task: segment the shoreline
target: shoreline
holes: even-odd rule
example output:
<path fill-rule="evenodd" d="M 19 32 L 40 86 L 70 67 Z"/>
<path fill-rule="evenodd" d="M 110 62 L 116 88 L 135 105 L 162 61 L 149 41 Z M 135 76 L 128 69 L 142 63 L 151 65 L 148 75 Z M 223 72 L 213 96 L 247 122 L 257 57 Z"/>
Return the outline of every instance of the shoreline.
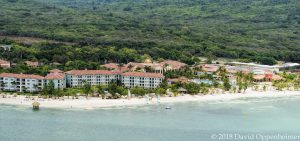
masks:
<path fill-rule="evenodd" d="M 106 99 L 104 100 L 100 98 L 91 97 L 87 99 L 86 98 L 78 99 L 66 99 L 62 100 L 56 99 L 40 99 L 36 100 L 40 103 L 40 108 L 44 108 L 67 109 L 87 109 L 85 110 L 94 109 L 104 108 L 119 107 L 124 107 L 148 105 L 166 104 L 170 103 L 189 102 L 200 101 L 198 102 L 204 101 L 202 102 L 211 101 L 224 101 L 237 99 L 244 98 L 264 98 L 271 97 L 269 98 L 283 97 L 300 96 L 300 91 L 277 91 L 274 90 L 270 91 L 263 92 L 253 91 L 247 91 L 244 93 L 229 93 L 223 94 L 201 95 L 189 95 L 187 94 L 182 96 L 172 97 L 160 97 L 159 104 L 157 98 L 155 97 L 151 100 L 147 100 L 146 98 L 142 98 L 120 99 Z M 35 100 L 31 100 L 22 96 L 15 97 L 5 98 L 0 97 L 0 104 L 20 106 L 32 107 L 32 104 Z"/>

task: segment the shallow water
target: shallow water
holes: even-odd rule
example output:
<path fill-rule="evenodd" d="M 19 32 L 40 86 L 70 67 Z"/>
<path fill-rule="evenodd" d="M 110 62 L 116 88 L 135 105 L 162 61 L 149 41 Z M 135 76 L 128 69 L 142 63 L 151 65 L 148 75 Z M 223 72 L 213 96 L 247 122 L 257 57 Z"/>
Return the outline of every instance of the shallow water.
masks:
<path fill-rule="evenodd" d="M 241 138 L 242 136 L 263 135 L 300 135 L 300 97 L 291 97 L 287 98 L 261 98 L 241 99 L 229 101 L 199 102 L 194 102 L 158 105 L 129 107 L 100 109 L 92 110 L 71 110 L 49 109 L 42 109 L 39 111 L 33 111 L 29 108 L 14 106 L 0 105 L 0 141 L 93 141 L 97 140 L 106 141 L 191 141 L 228 140 L 246 140 Z M 163 108 L 167 106 L 173 107 L 170 111 Z M 257 137 L 253 140 L 263 140 Z"/>

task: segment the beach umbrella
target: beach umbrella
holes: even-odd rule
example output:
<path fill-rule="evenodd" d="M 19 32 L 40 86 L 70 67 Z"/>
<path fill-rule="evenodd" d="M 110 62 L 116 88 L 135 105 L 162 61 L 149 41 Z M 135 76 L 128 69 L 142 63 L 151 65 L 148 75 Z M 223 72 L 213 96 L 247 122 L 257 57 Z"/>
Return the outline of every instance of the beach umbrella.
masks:
<path fill-rule="evenodd" d="M 181 87 L 177 90 L 181 93 L 186 93 L 188 91 L 182 87 Z"/>

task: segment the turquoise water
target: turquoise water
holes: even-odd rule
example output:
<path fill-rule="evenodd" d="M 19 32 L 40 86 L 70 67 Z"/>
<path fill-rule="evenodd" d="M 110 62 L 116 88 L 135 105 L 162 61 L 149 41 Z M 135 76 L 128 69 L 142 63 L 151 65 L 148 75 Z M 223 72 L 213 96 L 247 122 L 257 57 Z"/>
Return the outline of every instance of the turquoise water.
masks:
<path fill-rule="evenodd" d="M 273 135 L 277 134 L 296 135 L 300 135 L 300 97 L 295 97 L 291 98 L 281 98 L 271 99 L 267 98 L 255 99 L 242 99 L 230 101 L 206 102 L 195 102 L 159 105 L 145 106 L 90 110 L 74 110 L 42 109 L 39 111 L 33 111 L 29 108 L 13 106 L 0 105 L 0 141 L 94 141 L 98 140 L 105 141 L 204 141 L 217 140 L 215 136 L 220 137 L 228 137 L 224 140 L 238 140 L 235 135 Z M 171 110 L 164 109 L 165 106 L 171 106 Z M 234 135 L 235 139 L 229 137 Z"/>

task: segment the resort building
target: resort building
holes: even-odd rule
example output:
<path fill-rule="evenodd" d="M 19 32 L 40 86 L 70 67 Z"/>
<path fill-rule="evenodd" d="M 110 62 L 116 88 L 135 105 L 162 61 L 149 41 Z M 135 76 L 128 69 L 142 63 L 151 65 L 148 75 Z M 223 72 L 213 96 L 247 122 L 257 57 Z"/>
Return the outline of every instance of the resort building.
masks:
<path fill-rule="evenodd" d="M 281 65 L 279 69 L 281 71 L 285 71 L 296 72 L 300 72 L 300 64 L 298 63 L 285 63 Z"/>
<path fill-rule="evenodd" d="M 149 59 L 146 59 L 144 63 L 132 63 L 132 62 L 127 64 L 127 66 L 133 70 L 140 70 L 146 72 L 158 73 L 162 74 L 166 72 L 167 71 L 174 71 L 179 70 L 187 66 L 187 64 L 177 61 L 172 60 L 168 60 L 160 62 L 153 62 Z"/>
<path fill-rule="evenodd" d="M 38 67 L 40 65 L 39 62 L 27 61 L 25 61 L 25 63 L 27 66 L 34 67 Z"/>
<path fill-rule="evenodd" d="M 269 82 L 278 80 L 282 80 L 283 78 L 281 76 L 270 73 L 267 73 L 263 74 L 258 74 L 253 76 L 254 82 Z"/>
<path fill-rule="evenodd" d="M 247 68 L 252 70 L 257 69 L 268 71 L 273 72 L 271 73 L 275 73 L 279 72 L 279 70 L 280 66 L 274 65 L 273 66 L 267 65 L 263 65 L 254 63 L 250 63 L 236 62 L 231 62 L 227 63 L 228 65 L 235 66 L 243 68 Z"/>
<path fill-rule="evenodd" d="M 155 73 L 160 73 L 162 74 L 166 72 L 167 71 L 173 71 L 182 69 L 185 66 L 187 66 L 187 64 L 177 61 L 171 60 L 167 60 L 160 62 L 152 62 L 152 60 L 151 59 L 147 59 L 142 63 L 130 62 L 127 64 L 123 64 L 110 63 L 102 65 L 102 67 L 109 68 L 107 69 L 115 70 L 123 72 L 130 71 L 137 71 Z"/>
<path fill-rule="evenodd" d="M 120 72 L 118 71 L 100 70 L 73 70 L 66 72 L 67 84 L 70 87 L 81 87 L 86 83 L 92 85 L 98 85 L 102 84 L 106 85 L 111 82 L 119 80 L 119 76 Z"/>
<path fill-rule="evenodd" d="M 11 45 L 0 45 L 0 47 L 4 49 L 6 51 L 10 51 L 12 47 Z"/>
<path fill-rule="evenodd" d="M 175 78 L 168 78 L 167 80 L 168 84 L 172 84 L 178 82 L 179 83 L 183 83 L 181 84 L 186 83 L 190 82 L 188 81 L 190 80 L 186 77 L 182 76 L 181 77 Z"/>
<path fill-rule="evenodd" d="M 212 74 L 217 71 L 220 67 L 220 65 L 216 64 L 205 64 L 201 66 L 203 71 L 209 74 Z"/>
<path fill-rule="evenodd" d="M 155 73 L 135 72 L 127 72 L 123 73 L 119 71 L 109 70 L 73 70 L 66 72 L 67 84 L 70 87 L 81 87 L 86 83 L 92 85 L 98 85 L 102 84 L 106 85 L 111 82 L 117 82 L 117 81 L 121 82 L 124 86 L 129 88 L 134 87 L 152 88 L 156 88 L 163 80 L 164 76 L 161 74 Z"/>
<path fill-rule="evenodd" d="M 121 80 L 123 85 L 128 88 L 136 87 L 151 88 L 155 88 L 163 81 L 164 77 L 162 74 L 157 73 L 153 73 L 135 72 L 126 72 L 122 74 L 121 75 Z"/>
<path fill-rule="evenodd" d="M 56 69 L 52 70 L 51 70 L 49 74 L 45 76 L 45 81 L 48 85 L 51 81 L 54 83 L 54 88 L 57 89 L 59 88 L 60 89 L 66 88 L 66 76 L 63 71 Z"/>
<path fill-rule="evenodd" d="M 130 70 L 130 66 L 127 64 L 123 65 L 125 64 L 110 63 L 102 65 L 101 66 L 111 70 L 121 71 L 122 72 L 129 71 Z"/>
<path fill-rule="evenodd" d="M 9 91 L 28 92 L 34 92 L 39 91 L 43 88 L 44 82 L 44 76 L 25 74 L 21 74 L 5 73 L 1 73 L 0 76 L 0 89 L 2 90 Z"/>
<path fill-rule="evenodd" d="M 0 67 L 7 69 L 10 68 L 11 65 L 9 64 L 11 63 L 5 60 L 0 59 Z"/>
<path fill-rule="evenodd" d="M 156 73 L 134 72 L 126 72 L 124 73 L 120 71 L 110 70 L 73 70 L 63 73 L 65 72 L 55 69 L 50 71 L 50 73 L 44 77 L 37 75 L 22 74 L 4 73 L 0 73 L 0 90 L 8 91 L 27 92 L 34 92 L 42 90 L 44 86 L 52 82 L 54 83 L 54 88 L 58 89 L 59 88 L 61 89 L 69 87 L 81 87 L 85 84 L 96 85 L 104 84 L 105 86 L 111 82 L 121 82 L 124 86 L 129 88 L 134 87 L 152 88 L 156 88 L 163 81 L 164 77 L 162 74 Z"/>

